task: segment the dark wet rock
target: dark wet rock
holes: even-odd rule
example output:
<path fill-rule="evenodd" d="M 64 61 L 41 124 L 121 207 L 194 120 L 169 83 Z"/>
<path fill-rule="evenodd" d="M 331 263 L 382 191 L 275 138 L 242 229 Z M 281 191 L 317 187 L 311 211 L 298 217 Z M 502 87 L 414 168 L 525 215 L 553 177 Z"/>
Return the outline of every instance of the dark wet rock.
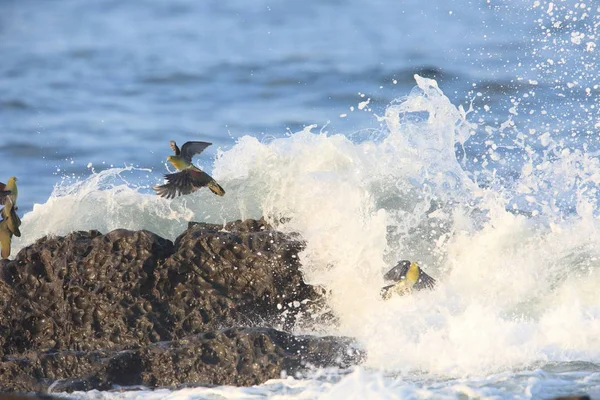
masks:
<path fill-rule="evenodd" d="M 260 330 L 267 326 L 288 329 L 296 324 L 314 321 L 320 323 L 333 317 L 324 307 L 322 291 L 303 282 L 297 253 L 302 250 L 302 243 L 276 231 L 262 220 L 248 220 L 219 225 L 194 223 L 173 243 L 150 232 L 119 229 L 104 235 L 97 231 L 75 232 L 63 237 L 45 237 L 19 252 L 13 261 L 0 261 L 0 375 L 14 378 L 12 386 L 5 379 L 2 383 L 4 390 L 44 390 L 54 381 L 71 390 L 88 390 L 92 388 L 108 388 L 112 385 L 137 385 L 160 386 L 202 382 L 206 383 L 246 385 L 277 377 L 282 370 L 297 371 L 307 362 L 317 365 L 339 365 L 349 343 L 337 339 L 296 338 L 274 330 Z M 245 330 L 239 327 L 262 327 Z"/>
<path fill-rule="evenodd" d="M 4 393 L 0 393 L 0 400 L 21 400 L 44 399 L 53 399 L 57 398 L 50 395 L 44 394 L 39 393 L 41 394 L 30 393 L 21 395 L 17 394 Z"/>
<path fill-rule="evenodd" d="M 590 396 L 586 395 L 572 395 L 574 396 L 556 397 L 552 400 L 591 400 Z"/>
<path fill-rule="evenodd" d="M 153 387 L 174 386 L 188 382 L 207 385 L 255 385 L 272 378 L 280 377 L 282 373 L 293 374 L 300 373 L 310 367 L 336 366 L 346 367 L 361 360 L 360 352 L 352 350 L 350 343 L 333 337 L 295 336 L 269 328 L 231 328 L 226 330 L 208 332 L 180 340 L 153 344 L 139 349 L 111 352 L 102 351 L 84 352 L 63 351 L 54 353 L 32 354 L 10 361 L 0 362 L 0 390 L 36 391 L 41 392 L 85 391 L 94 389 L 108 390 L 118 386 L 140 386 Z"/>
<path fill-rule="evenodd" d="M 271 325 L 279 323 L 288 328 L 301 314 L 316 312 L 311 307 L 315 304 L 320 305 L 322 300 L 321 291 L 317 288 L 305 284 L 299 271 L 300 263 L 297 255 L 302 249 L 302 243 L 291 239 L 267 225 L 263 220 L 248 220 L 219 225 L 193 223 L 175 242 L 176 251 L 165 263 L 165 268 L 161 269 L 157 285 L 161 293 L 171 293 L 178 290 L 178 285 L 184 285 L 169 304 L 186 311 L 185 332 L 200 332 L 206 324 L 222 326 L 221 322 L 215 320 L 215 315 L 223 315 L 225 309 L 232 309 L 231 304 L 235 304 L 235 312 L 229 314 L 235 321 L 253 325 L 257 320 Z M 221 296 L 217 303 L 207 304 L 197 291 L 210 291 Z M 188 281 L 194 281 L 196 285 L 188 285 Z M 193 288 L 195 292 L 190 292 L 188 288 Z"/>
<path fill-rule="evenodd" d="M 104 235 L 96 231 L 73 233 L 65 237 L 46 237 L 19 252 L 14 260 L 4 264 L 0 271 L 0 281 L 14 291 L 2 306 L 0 318 L 0 328 L 10 333 L 3 343 L 1 353 L 14 355 L 30 350 L 61 349 L 86 350 L 129 347 L 150 342 L 155 334 L 156 315 L 146 312 L 151 306 L 153 299 L 152 293 L 155 268 L 173 252 L 173 243 L 147 231 L 136 231 L 116 230 Z"/>

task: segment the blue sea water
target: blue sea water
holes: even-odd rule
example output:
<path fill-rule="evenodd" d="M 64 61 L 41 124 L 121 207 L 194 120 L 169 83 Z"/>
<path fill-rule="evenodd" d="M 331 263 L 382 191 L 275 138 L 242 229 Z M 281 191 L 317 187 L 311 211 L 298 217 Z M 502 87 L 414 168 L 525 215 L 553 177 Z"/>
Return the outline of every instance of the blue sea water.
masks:
<path fill-rule="evenodd" d="M 583 22 L 577 21 L 554 30 L 554 36 L 544 40 L 543 24 L 548 24 L 547 2 L 535 8 L 527 1 L 382 1 L 366 3 L 359 1 L 258 2 L 160 1 L 121 2 L 104 0 L 92 2 L 20 0 L 0 3 L 0 157 L 0 171 L 20 177 L 21 209 L 29 211 L 34 203 L 44 203 L 62 177 L 89 175 L 91 162 L 96 172 L 112 166 L 134 165 L 153 169 L 158 181 L 170 140 L 208 140 L 215 144 L 207 153 L 213 157 L 218 147 L 229 149 L 240 136 L 281 137 L 311 124 L 328 125 L 328 131 L 350 135 L 380 126 L 372 114 L 382 111 L 393 99 L 406 95 L 414 85 L 413 73 L 435 78 L 455 105 L 475 101 L 477 115 L 492 124 L 506 120 L 512 100 L 520 102 L 523 110 L 535 110 L 535 115 L 519 112 L 520 131 L 548 129 L 568 137 L 571 122 L 583 111 L 577 108 L 595 100 L 584 96 L 583 88 L 596 78 L 593 70 L 584 71 L 584 62 L 577 59 L 585 45 L 572 45 L 557 55 L 554 67 L 538 67 L 555 50 L 545 42 L 568 37 Z M 576 134 L 591 128 L 577 120 Z M 468 150 L 473 156 L 482 155 L 483 147 Z M 357 104 L 370 98 L 369 106 L 360 110 Z M 565 86 L 569 80 L 580 81 L 573 89 Z M 522 98 L 530 90 L 535 90 L 535 97 Z M 211 161 L 203 160 L 208 169 Z"/>
<path fill-rule="evenodd" d="M 76 229 L 149 229 L 173 240 L 190 220 L 228 221 L 238 218 L 287 216 L 291 221 L 278 228 L 301 233 L 309 243 L 302 257 L 306 281 L 326 286 L 334 293 L 331 306 L 341 317 L 341 325 L 330 330 L 356 338 L 370 352 L 367 363 L 352 371 L 321 372 L 301 379 L 285 378 L 254 388 L 221 388 L 181 392 L 83 393 L 83 397 L 261 398 L 349 398 L 358 394 L 380 398 L 545 398 L 561 394 L 588 392 L 600 396 L 598 384 L 600 309 L 595 290 L 600 280 L 600 225 L 598 209 L 600 117 L 597 48 L 600 7 L 591 1 L 559 0 L 303 1 L 150 1 L 6 0 L 0 5 L 0 180 L 19 177 L 19 209 L 23 215 L 23 237 L 15 242 L 14 252 L 45 234 L 63 234 Z M 228 192 L 222 200 L 205 191 L 169 202 L 152 195 L 151 185 L 162 182 L 169 141 L 204 140 L 214 143 L 196 162 L 214 176 Z M 442 284 L 432 295 L 381 303 L 377 296 L 383 272 L 399 258 L 418 259 Z"/>

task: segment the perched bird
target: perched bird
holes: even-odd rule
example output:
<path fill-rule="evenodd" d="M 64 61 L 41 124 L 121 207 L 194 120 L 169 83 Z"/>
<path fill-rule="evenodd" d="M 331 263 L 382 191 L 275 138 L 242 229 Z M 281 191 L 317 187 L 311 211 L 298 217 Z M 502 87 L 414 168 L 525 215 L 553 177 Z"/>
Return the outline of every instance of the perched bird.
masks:
<path fill-rule="evenodd" d="M 384 275 L 384 279 L 396 281 L 396 282 L 381 289 L 381 296 L 387 301 L 394 293 L 400 295 L 410 294 L 413 290 L 434 289 L 436 283 L 435 279 L 426 274 L 418 265 L 417 263 L 406 260 L 402 260 L 393 268 Z"/>
<path fill-rule="evenodd" d="M 225 194 L 224 189 L 209 175 L 192 164 L 192 156 L 199 154 L 206 148 L 211 145 L 211 143 L 195 141 L 190 141 L 185 143 L 180 150 L 174 141 L 170 141 L 171 149 L 175 152 L 175 156 L 168 156 L 167 159 L 172 165 L 180 171 L 172 174 L 165 174 L 166 183 L 162 185 L 157 185 L 153 188 L 159 196 L 171 199 L 177 196 L 189 194 L 201 188 L 206 186 L 214 193 L 220 196 Z"/>
<path fill-rule="evenodd" d="M 19 237 L 21 236 L 19 228 L 21 221 L 16 212 L 16 207 L 11 202 L 7 202 L 1 213 L 3 218 L 0 222 L 0 245 L 1 249 L 0 254 L 3 259 L 9 257 L 11 250 L 12 235 Z"/>
<path fill-rule="evenodd" d="M 18 197 L 18 192 L 16 183 L 18 178 L 14 177 L 10 177 L 6 184 L 0 182 L 0 205 L 4 205 L 8 200 L 14 205 L 16 205 L 17 195 Z"/>
<path fill-rule="evenodd" d="M 21 235 L 19 228 L 21 224 L 21 220 L 16 212 L 17 206 L 7 205 L 2 209 L 1 213 L 2 217 L 2 221 L 7 221 L 7 226 L 10 232 L 14 234 L 15 236 L 20 237 Z"/>

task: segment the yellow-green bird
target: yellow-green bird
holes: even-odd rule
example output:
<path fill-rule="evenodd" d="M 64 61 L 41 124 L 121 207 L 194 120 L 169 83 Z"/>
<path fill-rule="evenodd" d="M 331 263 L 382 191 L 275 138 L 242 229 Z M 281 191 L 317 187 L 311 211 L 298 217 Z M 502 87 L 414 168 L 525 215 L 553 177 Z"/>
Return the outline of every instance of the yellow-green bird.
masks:
<path fill-rule="evenodd" d="M 14 177 L 10 177 L 6 184 L 0 182 L 0 205 L 5 205 L 9 201 L 14 205 L 16 205 L 17 195 L 18 197 L 18 191 L 16 183 L 18 178 Z"/>
<path fill-rule="evenodd" d="M 171 149 L 175 152 L 175 156 L 168 156 L 167 160 L 181 172 L 165 175 L 166 183 L 162 185 L 156 185 L 153 188 L 159 196 L 171 199 L 181 195 L 186 195 L 196 191 L 203 187 L 207 187 L 214 193 L 222 197 L 225 193 L 224 189 L 209 175 L 192 164 L 192 156 L 199 154 L 212 143 L 196 141 L 189 141 L 184 144 L 180 150 L 175 141 L 170 141 Z"/>
<path fill-rule="evenodd" d="M 408 260 L 402 260 L 393 268 L 384 275 L 384 279 L 396 281 L 396 282 L 381 289 L 381 296 L 386 300 L 390 299 L 393 294 L 403 295 L 410 294 L 413 290 L 434 289 L 436 283 L 435 279 L 426 274 L 418 265 L 416 262 L 412 262 Z"/>
<path fill-rule="evenodd" d="M 19 228 L 21 224 L 21 220 L 16 212 L 17 207 L 10 205 L 12 204 L 8 204 L 3 207 L 1 214 L 2 216 L 2 221 L 7 221 L 7 226 L 10 232 L 14 234 L 15 236 L 20 237 L 21 235 Z"/>
<path fill-rule="evenodd" d="M 0 222 L 0 245 L 1 249 L 0 254 L 3 259 L 10 257 L 12 237 L 14 235 L 20 238 L 21 234 L 19 228 L 21 221 L 17 214 L 15 208 L 16 208 L 9 200 L 3 208 L 1 213 L 3 218 Z"/>

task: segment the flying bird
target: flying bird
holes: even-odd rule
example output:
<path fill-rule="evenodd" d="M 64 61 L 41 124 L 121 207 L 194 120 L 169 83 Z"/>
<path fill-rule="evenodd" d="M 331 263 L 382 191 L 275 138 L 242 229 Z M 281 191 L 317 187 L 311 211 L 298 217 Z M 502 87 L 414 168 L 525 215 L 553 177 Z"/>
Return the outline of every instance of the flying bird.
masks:
<path fill-rule="evenodd" d="M 167 159 L 179 172 L 164 175 L 167 183 L 154 186 L 153 188 L 159 196 L 171 199 L 181 195 L 186 195 L 196 191 L 201 188 L 206 186 L 214 193 L 220 196 L 225 194 L 224 189 L 209 175 L 192 164 L 192 157 L 200 153 L 212 143 L 193 141 L 186 142 L 180 149 L 174 141 L 170 141 L 170 147 L 175 152 L 175 156 L 168 156 Z"/>
<path fill-rule="evenodd" d="M 14 176 L 9 178 L 6 184 L 0 182 L 0 205 L 5 205 L 9 201 L 14 205 L 16 205 L 17 195 L 18 197 L 18 191 L 16 183 L 18 179 Z"/>
<path fill-rule="evenodd" d="M 414 290 L 430 289 L 431 290 L 435 288 L 436 283 L 435 279 L 428 275 L 420 268 L 416 262 L 412 262 L 408 260 L 402 260 L 393 268 L 384 275 L 384 279 L 396 281 L 395 283 L 384 287 L 381 290 L 381 296 L 386 300 L 390 299 L 393 294 L 404 295 L 409 294 Z"/>

